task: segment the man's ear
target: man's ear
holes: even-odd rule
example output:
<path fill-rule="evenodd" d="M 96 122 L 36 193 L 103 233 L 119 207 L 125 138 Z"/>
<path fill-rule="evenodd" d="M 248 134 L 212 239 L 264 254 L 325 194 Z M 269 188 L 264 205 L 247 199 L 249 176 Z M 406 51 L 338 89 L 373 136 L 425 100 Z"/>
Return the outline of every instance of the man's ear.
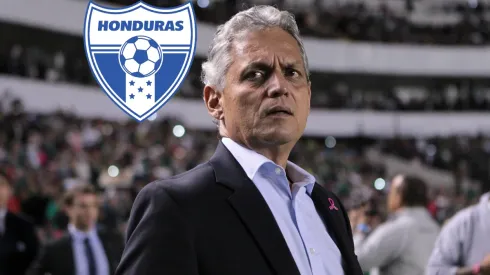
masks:
<path fill-rule="evenodd" d="M 309 108 L 308 113 L 310 113 L 311 109 L 311 81 L 308 81 L 308 97 L 309 99 L 308 110 Z"/>
<path fill-rule="evenodd" d="M 222 120 L 224 115 L 222 103 L 221 98 L 222 97 L 222 93 L 212 86 L 207 85 L 204 87 L 203 94 L 203 98 L 207 109 L 209 114 L 215 119 L 218 120 Z"/>
<path fill-rule="evenodd" d="M 308 81 L 308 94 L 311 99 L 311 81 Z"/>

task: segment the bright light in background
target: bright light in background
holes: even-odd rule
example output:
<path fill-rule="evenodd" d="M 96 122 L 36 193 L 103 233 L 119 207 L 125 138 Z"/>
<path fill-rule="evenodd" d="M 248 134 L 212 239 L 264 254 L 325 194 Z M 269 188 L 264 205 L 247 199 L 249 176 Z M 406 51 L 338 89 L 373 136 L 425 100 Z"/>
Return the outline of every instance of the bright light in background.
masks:
<path fill-rule="evenodd" d="M 207 8 L 209 5 L 209 0 L 198 0 L 197 3 L 197 5 L 201 8 Z"/>
<path fill-rule="evenodd" d="M 185 132 L 185 128 L 181 125 L 176 125 L 175 127 L 174 125 L 173 132 L 174 136 L 179 138 L 183 136 L 184 136 Z"/>
<path fill-rule="evenodd" d="M 335 147 L 336 143 L 336 139 L 332 136 L 328 136 L 325 140 L 325 146 L 330 149 Z"/>
<path fill-rule="evenodd" d="M 386 187 L 386 183 L 384 179 L 380 178 L 379 178 L 375 180 L 374 185 L 375 189 L 378 190 L 382 190 Z"/>
<path fill-rule="evenodd" d="M 157 117 L 157 114 L 155 113 L 151 115 L 148 119 L 150 121 L 155 121 Z"/>
<path fill-rule="evenodd" d="M 119 175 L 119 171 L 118 167 L 117 167 L 113 165 L 111 165 L 108 169 L 108 173 L 110 177 L 117 177 Z"/>

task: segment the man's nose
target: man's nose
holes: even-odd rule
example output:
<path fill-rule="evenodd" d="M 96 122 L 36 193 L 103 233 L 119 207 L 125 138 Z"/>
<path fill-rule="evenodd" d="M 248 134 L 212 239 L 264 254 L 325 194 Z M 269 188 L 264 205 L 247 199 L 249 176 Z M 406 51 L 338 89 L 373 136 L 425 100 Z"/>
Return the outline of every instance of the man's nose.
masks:
<path fill-rule="evenodd" d="M 282 72 L 274 72 L 274 73 L 269 79 L 268 87 L 267 92 L 269 97 L 278 97 L 289 94 L 288 93 L 287 86 L 286 80 L 287 81 L 283 75 Z"/>

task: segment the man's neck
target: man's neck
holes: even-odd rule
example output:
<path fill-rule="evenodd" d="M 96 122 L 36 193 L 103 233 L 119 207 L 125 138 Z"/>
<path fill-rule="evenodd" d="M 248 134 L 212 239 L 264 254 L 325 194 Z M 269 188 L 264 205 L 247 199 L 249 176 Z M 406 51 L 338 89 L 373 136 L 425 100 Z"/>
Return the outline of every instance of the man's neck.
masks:
<path fill-rule="evenodd" d="M 94 226 L 84 228 L 82 227 L 78 227 L 74 224 L 72 223 L 71 222 L 70 227 L 73 229 L 79 232 L 86 233 L 87 233 L 91 232 L 94 228 Z"/>
<path fill-rule="evenodd" d="M 262 155 L 276 164 L 280 166 L 284 169 L 286 169 L 287 162 L 291 151 L 294 145 L 286 144 L 279 145 L 271 144 L 265 144 L 257 142 L 250 142 L 239 140 L 232 139 L 237 143 L 257 153 Z"/>
<path fill-rule="evenodd" d="M 421 210 L 425 209 L 425 207 L 420 205 L 416 205 L 414 206 L 403 206 L 395 210 L 394 213 L 400 213 L 410 211 L 417 210 Z"/>

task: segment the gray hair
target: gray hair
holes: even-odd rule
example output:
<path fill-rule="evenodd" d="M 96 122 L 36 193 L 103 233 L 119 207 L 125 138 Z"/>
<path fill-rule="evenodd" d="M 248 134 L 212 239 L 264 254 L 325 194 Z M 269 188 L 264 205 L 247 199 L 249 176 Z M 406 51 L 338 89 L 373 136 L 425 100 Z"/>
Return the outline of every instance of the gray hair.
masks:
<path fill-rule="evenodd" d="M 289 33 L 298 42 L 308 80 L 309 76 L 308 62 L 304 47 L 300 37 L 299 30 L 293 15 L 286 11 L 281 11 L 271 6 L 259 5 L 240 12 L 235 15 L 224 24 L 218 27 L 209 49 L 207 61 L 202 64 L 202 70 L 201 79 L 204 85 L 214 86 L 220 91 L 224 90 L 225 82 L 225 76 L 232 62 L 232 58 L 230 54 L 232 44 L 237 37 L 245 32 L 250 31 L 278 27 Z"/>

